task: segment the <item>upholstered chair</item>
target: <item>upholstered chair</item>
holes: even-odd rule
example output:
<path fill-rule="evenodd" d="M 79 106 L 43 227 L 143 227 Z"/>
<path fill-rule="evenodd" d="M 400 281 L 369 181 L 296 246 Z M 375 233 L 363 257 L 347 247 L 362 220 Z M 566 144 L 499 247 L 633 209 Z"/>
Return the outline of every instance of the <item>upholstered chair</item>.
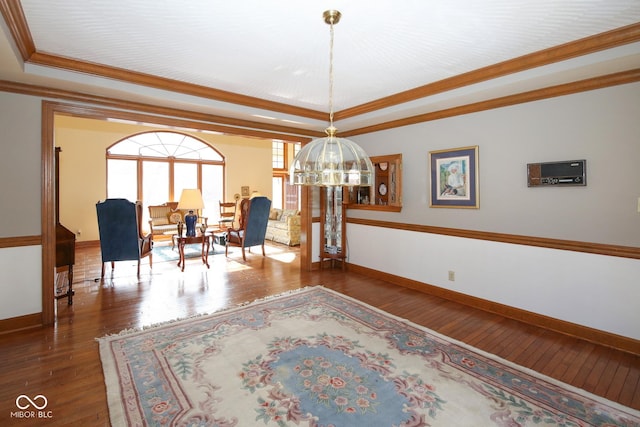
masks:
<path fill-rule="evenodd" d="M 140 275 L 140 259 L 149 256 L 149 266 L 152 267 L 152 240 L 151 235 L 142 235 L 142 206 L 140 202 L 133 203 L 125 199 L 107 199 L 96 204 L 102 261 L 102 268 L 101 277 L 104 277 L 106 262 L 110 262 L 113 271 L 116 261 L 138 260 L 137 274 Z"/>
<path fill-rule="evenodd" d="M 267 197 L 260 196 L 249 199 L 242 199 L 240 207 L 240 216 L 239 221 L 240 225 L 237 229 L 231 227 L 227 229 L 227 235 L 225 251 L 225 255 L 228 256 L 228 250 L 230 246 L 241 247 L 242 251 L 243 259 L 246 260 L 245 248 L 249 248 L 260 245 L 262 248 L 262 253 L 265 257 L 264 243 L 271 202 Z"/>

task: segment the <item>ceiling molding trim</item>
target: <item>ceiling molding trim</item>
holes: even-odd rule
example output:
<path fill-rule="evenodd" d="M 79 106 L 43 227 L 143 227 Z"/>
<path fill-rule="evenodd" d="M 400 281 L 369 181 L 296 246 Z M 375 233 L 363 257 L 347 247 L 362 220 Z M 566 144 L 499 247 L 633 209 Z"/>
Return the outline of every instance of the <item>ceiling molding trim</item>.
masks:
<path fill-rule="evenodd" d="M 478 83 L 573 58 L 639 41 L 640 37 L 640 22 L 623 27 L 526 55 L 465 73 L 392 95 L 364 104 L 336 112 L 335 119 L 337 121 L 393 106 Z"/>
<path fill-rule="evenodd" d="M 25 62 L 48 67 L 52 67 L 104 77 L 149 87 L 235 104 L 319 120 L 326 120 L 326 112 L 313 110 L 193 84 L 88 62 L 72 59 L 37 51 L 19 1 L 0 0 L 0 9 L 10 29 L 13 38 Z M 640 40 L 640 22 L 536 52 L 445 79 L 357 106 L 336 112 L 335 117 L 336 121 L 401 104 L 436 94 L 561 61 L 635 42 Z"/>
<path fill-rule="evenodd" d="M 222 124 L 214 131 L 236 134 L 246 134 L 252 130 L 275 136 L 267 136 L 272 138 L 301 141 L 311 137 L 323 136 L 323 133 L 290 127 L 230 118 L 185 110 L 158 106 L 156 105 L 125 101 L 117 99 L 39 86 L 0 80 L 0 91 L 11 92 L 20 94 L 78 102 L 96 104 L 119 109 L 136 111 L 167 116 L 179 117 L 201 122 L 205 125 L 212 124 Z"/>
<path fill-rule="evenodd" d="M 300 129 L 241 120 L 146 104 L 124 101 L 116 99 L 6 81 L 0 81 L 0 91 L 89 103 L 125 110 L 130 110 L 183 118 L 199 122 L 199 127 L 211 126 L 208 130 L 238 135 L 246 135 L 251 134 L 258 137 L 281 139 L 289 141 L 305 142 L 314 137 L 323 136 L 320 132 L 305 131 Z M 348 131 L 340 132 L 345 137 L 370 133 L 430 121 L 503 107 L 612 86 L 640 81 L 640 69 L 632 70 L 535 90 L 423 114 Z M 152 123 L 163 118 L 150 115 L 148 121 Z M 109 118 L 112 116 L 105 116 L 101 119 Z M 227 126 L 215 125 L 219 123 Z"/>
<path fill-rule="evenodd" d="M 37 51 L 35 44 L 33 40 L 23 11 L 19 1 L 0 0 L 0 9 L 10 29 L 11 34 L 24 62 L 28 62 L 33 64 L 114 79 L 126 82 L 200 97 L 229 103 L 257 108 L 319 120 L 326 120 L 326 112 L 292 106 L 287 104 L 275 102 L 207 87 L 118 68 L 72 59 Z"/>
<path fill-rule="evenodd" d="M 342 136 L 347 137 L 375 132 L 461 115 L 473 113 L 524 103 L 573 94 L 597 89 L 640 81 L 640 69 L 626 71 L 573 82 L 506 96 L 437 111 L 427 113 L 348 131 L 341 132 Z"/>
<path fill-rule="evenodd" d="M 98 120 L 105 120 L 114 119 L 133 124 L 144 124 L 164 126 L 180 131 L 209 131 L 245 137 L 253 137 L 263 139 L 282 139 L 288 142 L 299 142 L 304 143 L 308 142 L 311 138 L 303 137 L 293 137 L 289 135 L 263 131 L 254 129 L 242 129 L 201 122 L 178 117 L 164 117 L 146 114 L 139 112 L 116 110 L 94 106 L 78 105 L 64 103 L 51 101 L 42 101 L 49 108 L 53 108 L 56 114 L 61 114 L 74 117 Z"/>
<path fill-rule="evenodd" d="M 0 12 L 1 12 L 23 60 L 26 61 L 36 50 L 30 31 L 27 25 L 23 10 L 19 1 L 0 0 Z"/>
<path fill-rule="evenodd" d="M 325 120 L 328 113 L 266 100 L 194 84 L 114 67 L 72 59 L 37 51 L 28 58 L 27 62 L 31 64 L 50 67 L 102 77 L 153 88 L 190 95 L 198 97 L 271 111 L 319 120 Z"/>

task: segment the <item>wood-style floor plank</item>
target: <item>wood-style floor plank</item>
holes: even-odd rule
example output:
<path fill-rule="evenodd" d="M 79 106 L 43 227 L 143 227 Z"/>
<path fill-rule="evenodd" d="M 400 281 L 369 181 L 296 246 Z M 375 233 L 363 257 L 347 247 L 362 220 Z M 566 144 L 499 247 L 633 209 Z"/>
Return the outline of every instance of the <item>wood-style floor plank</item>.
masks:
<path fill-rule="evenodd" d="M 591 350 L 594 346 L 593 344 L 577 339 L 573 339 L 571 345 L 569 345 L 564 359 L 549 375 L 553 377 L 558 377 L 562 376 L 572 381 L 583 363 L 584 363 L 589 355 Z"/>
<path fill-rule="evenodd" d="M 629 367 L 629 370 L 625 379 L 624 384 L 620 393 L 618 399 L 611 399 L 621 402 L 629 402 L 628 406 L 637 407 L 638 401 L 640 401 L 640 372 L 636 369 Z"/>
<path fill-rule="evenodd" d="M 0 425 L 35 425 L 58 426 L 76 425 L 109 426 L 109 421 L 104 381 L 96 338 L 122 331 L 220 310 L 258 299 L 307 286 L 322 285 L 508 360 L 630 407 L 640 409 L 640 356 L 622 352 L 485 312 L 377 279 L 335 269 L 301 273 L 298 261 L 298 250 L 279 245 L 268 245 L 266 258 L 256 250 L 243 261 L 239 251 L 232 251 L 228 259 L 219 254 L 211 257 L 209 271 L 197 260 L 188 260 L 184 272 L 180 272 L 174 262 L 155 262 L 152 269 L 143 261 L 140 278 L 135 275 L 136 263 L 118 262 L 114 271 L 107 268 L 107 276 L 100 281 L 100 256 L 97 246 L 77 250 L 74 279 L 76 292 L 73 306 L 66 306 L 66 300 L 57 301 L 57 323 L 53 326 L 0 335 Z M 15 399 L 21 394 L 46 396 L 52 417 L 40 423 L 11 419 L 9 414 L 16 410 Z"/>
<path fill-rule="evenodd" d="M 617 365 L 615 373 L 612 378 L 611 384 L 606 393 L 607 395 L 611 396 L 613 400 L 619 399 L 621 391 L 624 387 L 625 381 L 629 373 L 629 367 L 622 365 Z"/>

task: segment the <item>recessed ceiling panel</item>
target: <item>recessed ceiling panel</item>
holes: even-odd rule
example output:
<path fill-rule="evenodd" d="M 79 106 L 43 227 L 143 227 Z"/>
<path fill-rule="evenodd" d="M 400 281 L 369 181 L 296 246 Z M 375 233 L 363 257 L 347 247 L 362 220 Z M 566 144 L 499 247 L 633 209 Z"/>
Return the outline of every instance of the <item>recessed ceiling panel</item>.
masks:
<path fill-rule="evenodd" d="M 322 13 L 327 7 L 327 2 L 294 0 L 196 1 L 167 1 L 137 0 L 128 2 L 60 0 L 51 1 L 21 0 L 37 51 L 163 77 L 259 98 L 322 111 L 328 111 L 329 85 L 329 26 L 323 22 Z M 509 0 L 385 1 L 343 0 L 330 5 L 343 13 L 342 21 L 335 26 L 334 105 L 337 111 L 493 64 L 640 21 L 640 0 L 555 0 L 517 1 Z"/>

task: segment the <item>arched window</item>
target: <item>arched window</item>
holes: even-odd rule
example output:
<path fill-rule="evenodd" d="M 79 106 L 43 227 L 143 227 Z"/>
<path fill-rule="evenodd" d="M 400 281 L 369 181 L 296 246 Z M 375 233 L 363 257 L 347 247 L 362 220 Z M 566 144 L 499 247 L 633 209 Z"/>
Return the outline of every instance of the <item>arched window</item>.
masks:
<path fill-rule="evenodd" d="M 148 206 L 161 204 L 170 201 L 178 201 L 184 188 L 199 188 L 202 192 L 205 205 L 204 216 L 218 216 L 218 200 L 224 200 L 224 178 L 225 159 L 219 152 L 205 142 L 186 134 L 169 131 L 151 131 L 130 136 L 107 148 L 106 156 L 107 162 L 107 198 L 124 198 L 134 201 L 139 200 L 143 202 L 145 216 L 148 215 Z"/>

